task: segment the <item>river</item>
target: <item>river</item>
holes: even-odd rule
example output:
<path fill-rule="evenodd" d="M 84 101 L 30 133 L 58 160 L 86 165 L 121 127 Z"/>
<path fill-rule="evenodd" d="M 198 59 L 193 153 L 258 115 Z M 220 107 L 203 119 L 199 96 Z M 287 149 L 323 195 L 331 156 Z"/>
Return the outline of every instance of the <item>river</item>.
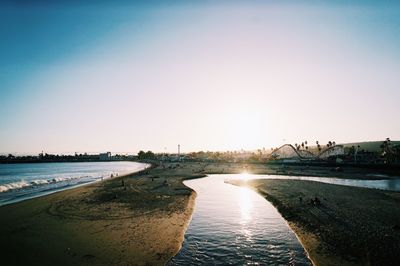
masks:
<path fill-rule="evenodd" d="M 228 179 L 295 179 L 306 180 L 343 185 L 382 189 L 400 191 L 400 179 L 376 180 L 363 180 L 315 177 L 284 176 L 278 175 L 257 175 L 244 174 L 240 175 L 210 175 L 204 178 L 185 181 L 184 184 L 197 192 L 196 204 L 193 216 L 185 236 L 185 240 L 179 253 L 167 265 L 298 265 L 307 265 L 311 264 L 304 249 L 286 222 L 277 211 L 274 206 L 257 193 L 245 187 L 237 187 L 223 182 Z"/>

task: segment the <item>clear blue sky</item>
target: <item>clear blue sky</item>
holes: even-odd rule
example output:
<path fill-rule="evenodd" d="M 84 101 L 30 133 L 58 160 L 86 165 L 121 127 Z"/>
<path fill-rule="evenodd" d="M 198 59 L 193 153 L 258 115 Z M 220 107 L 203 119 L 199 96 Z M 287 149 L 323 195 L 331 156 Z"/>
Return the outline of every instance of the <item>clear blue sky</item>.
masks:
<path fill-rule="evenodd" d="M 285 142 L 336 140 L 337 143 L 391 138 L 400 140 L 399 105 L 400 93 L 400 4 L 392 1 L 100 1 L 21 1 L 17 4 L 10 1 L 0 3 L 0 153 L 37 153 L 43 151 L 55 153 L 112 151 L 117 152 L 136 152 L 141 149 L 160 151 L 175 151 L 177 144 L 181 143 L 182 151 L 250 149 L 277 146 Z"/>

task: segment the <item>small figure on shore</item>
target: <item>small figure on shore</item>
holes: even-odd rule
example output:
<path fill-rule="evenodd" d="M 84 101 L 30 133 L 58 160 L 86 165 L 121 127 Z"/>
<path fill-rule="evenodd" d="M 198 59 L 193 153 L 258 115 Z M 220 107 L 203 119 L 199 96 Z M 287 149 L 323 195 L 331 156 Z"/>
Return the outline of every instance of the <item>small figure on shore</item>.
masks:
<path fill-rule="evenodd" d="M 317 197 L 315 197 L 314 201 L 315 205 L 320 205 L 321 203 L 320 199 Z"/>
<path fill-rule="evenodd" d="M 301 204 L 303 200 L 301 196 L 299 197 L 299 201 Z"/>
<path fill-rule="evenodd" d="M 122 180 L 121 183 L 122 181 L 122 186 L 125 187 L 125 183 L 123 178 Z"/>
<path fill-rule="evenodd" d="M 110 177 L 113 178 L 114 176 L 112 173 Z"/>

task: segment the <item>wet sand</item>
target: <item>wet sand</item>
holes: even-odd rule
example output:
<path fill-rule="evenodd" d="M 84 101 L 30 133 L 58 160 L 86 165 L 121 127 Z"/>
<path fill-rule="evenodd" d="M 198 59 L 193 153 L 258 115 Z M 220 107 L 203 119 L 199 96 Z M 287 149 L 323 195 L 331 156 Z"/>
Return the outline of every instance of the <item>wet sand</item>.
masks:
<path fill-rule="evenodd" d="M 398 265 L 400 246 L 400 193 L 373 189 L 351 187 L 320 183 L 311 181 L 289 180 L 265 180 L 237 181 L 229 182 L 236 185 L 247 186 L 257 191 L 273 204 L 287 221 L 300 240 L 315 265 Z M 321 205 L 310 204 L 310 199 L 317 197 L 321 200 Z M 298 198 L 302 196 L 302 202 Z"/>
<path fill-rule="evenodd" d="M 182 180 L 204 176 L 210 164 L 196 163 L 171 163 L 152 168 L 138 173 L 103 181 L 0 207 L 0 255 L 1 263 L 7 265 L 163 265 L 179 251 L 194 208 L 196 193 L 182 184 Z M 219 164 L 212 168 L 215 172 L 227 168 L 227 165 Z M 229 169 L 237 172 L 242 171 L 243 167 L 236 166 Z"/>
<path fill-rule="evenodd" d="M 195 192 L 183 185 L 182 180 L 199 176 L 192 173 L 185 175 L 189 171 L 170 170 L 161 175 L 154 176 L 153 173 L 157 174 L 161 171 L 156 168 L 144 172 L 116 178 L 9 205 L 0 207 L 0 244 L 1 264 L 7 265 L 162 265 L 178 252 L 181 246 L 185 232 L 190 220 L 196 196 Z M 168 185 L 164 185 L 164 180 L 168 180 Z M 122 180 L 126 185 L 122 187 Z"/>
<path fill-rule="evenodd" d="M 6 265 L 129 265 L 163 265 L 179 251 L 194 208 L 196 193 L 182 184 L 183 180 L 202 176 L 206 174 L 232 174 L 246 172 L 257 174 L 296 174 L 303 175 L 336 176 L 343 174 L 348 178 L 352 176 L 347 168 L 345 173 L 335 173 L 326 168 L 283 167 L 278 165 L 226 163 L 169 163 L 138 173 L 112 179 L 5 206 L 0 207 L 0 249 L 1 261 Z M 360 175 L 359 171 L 354 170 L 354 177 Z M 284 214 L 285 218 L 291 222 L 290 215 Z M 304 231 L 306 236 L 312 231 Z M 307 243 L 303 242 L 304 246 L 308 249 Z M 300 231 L 295 231 L 301 236 Z"/>

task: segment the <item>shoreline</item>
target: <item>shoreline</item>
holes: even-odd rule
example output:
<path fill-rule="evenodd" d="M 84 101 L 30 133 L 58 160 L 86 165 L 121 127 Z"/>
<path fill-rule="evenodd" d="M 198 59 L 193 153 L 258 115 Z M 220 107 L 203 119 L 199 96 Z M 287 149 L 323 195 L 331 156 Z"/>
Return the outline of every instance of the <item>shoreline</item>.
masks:
<path fill-rule="evenodd" d="M 325 168 L 286 167 L 254 164 L 176 162 L 157 165 L 153 164 L 150 168 L 131 174 L 88 184 L 78 187 L 0 207 L 0 215 L 5 218 L 0 220 L 0 248 L 5 254 L 3 261 L 12 264 L 56 264 L 69 265 L 73 264 L 92 265 L 114 264 L 153 265 L 162 265 L 169 261 L 180 250 L 194 210 L 196 193 L 183 184 L 184 180 L 203 177 L 207 174 L 237 174 L 245 172 L 256 174 L 275 174 L 288 175 L 289 170 L 292 174 L 313 175 L 335 177 L 339 175 L 356 178 L 363 174 L 358 171 L 349 169 L 344 173 L 337 173 Z M 24 254 L 17 257 L 13 254 Z M 301 243 L 305 249 L 307 244 Z M 36 254 L 43 254 L 39 258 Z M 28 259 L 34 257 L 33 261 Z"/>
<path fill-rule="evenodd" d="M 186 175 L 180 175 L 179 171 L 165 172 L 162 176 L 153 177 L 156 173 L 164 170 L 154 165 L 149 168 L 129 175 L 121 176 L 44 196 L 6 205 L 0 207 L 0 250 L 2 250 L 2 261 L 7 264 L 55 264 L 66 265 L 77 264 L 84 265 L 125 264 L 140 265 L 163 265 L 180 250 L 194 208 L 196 193 L 182 184 L 183 179 L 201 176 L 184 171 Z M 168 181 L 168 185 L 163 185 L 164 181 Z"/>
<path fill-rule="evenodd" d="M 245 186 L 254 190 L 274 205 L 296 235 L 314 265 L 395 265 L 397 261 L 397 251 L 400 247 L 400 232 L 398 228 L 400 221 L 400 192 L 327 184 L 313 181 L 266 179 L 256 179 L 245 182 L 239 180 L 229 181 L 231 185 Z M 317 206 L 298 201 L 299 194 L 303 197 L 313 197 L 317 194 L 321 199 L 321 205 Z"/>
<path fill-rule="evenodd" d="M 121 177 L 127 176 L 144 171 L 152 167 L 152 165 L 148 163 L 141 163 L 147 165 L 143 167 L 145 168 L 144 169 L 138 170 L 131 172 L 126 172 L 120 175 L 119 174 L 112 177 L 102 177 L 95 180 L 79 184 L 65 186 L 60 188 L 56 188 L 52 190 L 45 190 L 40 192 L 29 194 L 15 198 L 13 200 L 5 202 L 0 202 L 0 207 L 25 201 L 49 195 L 67 190 L 74 189 L 84 186 L 90 185 L 95 183 L 102 182 L 116 178 Z M 84 162 L 60 162 L 63 163 L 86 163 Z M 24 188 L 18 188 L 21 189 L 26 189 L 26 187 L 22 187 Z M 6 184 L 1 184 L 4 185 L 8 185 Z"/>

